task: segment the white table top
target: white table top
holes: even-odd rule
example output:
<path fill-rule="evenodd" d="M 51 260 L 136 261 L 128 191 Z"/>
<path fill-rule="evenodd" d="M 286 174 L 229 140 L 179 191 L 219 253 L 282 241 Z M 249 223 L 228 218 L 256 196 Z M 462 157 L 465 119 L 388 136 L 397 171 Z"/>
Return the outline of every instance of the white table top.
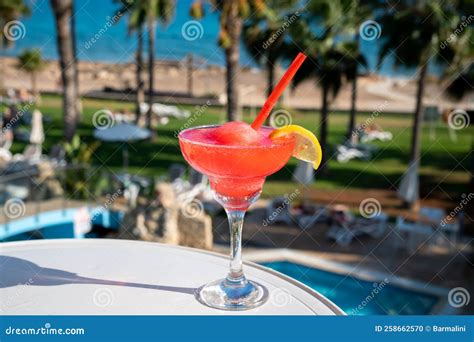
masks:
<path fill-rule="evenodd" d="M 194 289 L 208 282 L 224 277 L 228 267 L 228 260 L 225 256 L 200 250 L 154 243 L 122 240 L 90 239 L 65 239 L 61 240 L 40 240 L 0 244 L 0 313 L 10 315 L 204 315 L 238 314 L 279 315 L 333 315 L 342 313 L 338 307 L 321 295 L 289 277 L 253 263 L 245 263 L 244 269 L 248 278 L 253 279 L 266 286 L 269 291 L 269 301 L 260 307 L 249 311 L 232 312 L 213 309 L 202 305 L 193 296 Z"/>

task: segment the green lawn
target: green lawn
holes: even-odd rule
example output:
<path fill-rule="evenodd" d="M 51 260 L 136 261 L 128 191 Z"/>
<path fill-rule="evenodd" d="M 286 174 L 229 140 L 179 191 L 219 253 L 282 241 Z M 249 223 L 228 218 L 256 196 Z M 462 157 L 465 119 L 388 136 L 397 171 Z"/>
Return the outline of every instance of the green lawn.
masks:
<path fill-rule="evenodd" d="M 351 161 L 346 164 L 340 164 L 333 159 L 329 164 L 329 173 L 310 186 L 317 189 L 358 188 L 377 188 L 386 189 L 398 184 L 400 177 L 406 168 L 410 146 L 412 117 L 408 115 L 381 114 L 373 121 L 394 134 L 393 142 L 377 143 L 380 148 L 372 162 Z M 423 127 L 421 171 L 422 192 L 428 192 L 433 188 L 440 184 L 436 191 L 453 192 L 464 192 L 471 176 L 466 170 L 471 169 L 472 161 L 471 142 L 474 131 L 472 127 L 457 131 L 458 139 L 455 143 L 451 142 L 445 125 L 441 124 L 436 130 L 436 140 L 430 140 L 428 127 Z M 187 121 L 172 119 L 169 124 L 158 129 L 156 140 L 131 144 L 130 153 L 130 171 L 141 175 L 156 176 L 165 174 L 172 163 L 184 163 L 175 134 Z M 47 151 L 52 145 L 61 141 L 62 133 L 61 99 L 56 96 L 44 96 L 40 108 L 44 114 L 53 118 L 52 123 L 45 126 L 46 136 L 45 147 Z M 101 100 L 83 99 L 84 115 L 78 131 L 84 141 L 92 141 L 92 115 L 97 111 L 105 108 L 112 109 L 133 108 L 133 103 L 115 102 Z M 296 165 L 296 160 L 291 160 L 287 167 L 269 178 L 264 189 L 265 196 L 279 195 L 293 191 L 295 186 L 291 179 L 291 173 Z M 122 163 L 120 145 L 104 143 L 98 149 L 94 163 L 98 165 L 105 164 L 113 170 L 120 170 Z M 335 112 L 330 114 L 329 129 L 329 143 L 333 146 L 341 141 L 347 125 L 348 114 Z M 224 118 L 222 108 L 210 107 L 201 116 L 194 114 L 198 111 L 192 106 L 182 106 L 194 113 L 192 126 L 206 124 L 219 123 Z M 293 122 L 318 133 L 319 112 L 292 113 Z M 356 122 L 361 123 L 370 116 L 370 113 L 360 113 Z M 21 152 L 25 144 L 15 143 L 12 149 L 15 152 Z"/>

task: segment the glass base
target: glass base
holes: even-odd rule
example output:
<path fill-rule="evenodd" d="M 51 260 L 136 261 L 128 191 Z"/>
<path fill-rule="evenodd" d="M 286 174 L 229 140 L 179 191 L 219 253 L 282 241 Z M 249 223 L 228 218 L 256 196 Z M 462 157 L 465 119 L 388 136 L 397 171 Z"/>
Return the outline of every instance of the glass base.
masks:
<path fill-rule="evenodd" d="M 195 296 L 198 301 L 209 307 L 224 310 L 246 310 L 258 307 L 265 303 L 268 298 L 268 290 L 263 286 L 253 281 L 249 281 L 243 276 L 240 280 L 232 280 L 228 278 L 218 280 L 210 283 L 199 288 L 195 291 Z"/>

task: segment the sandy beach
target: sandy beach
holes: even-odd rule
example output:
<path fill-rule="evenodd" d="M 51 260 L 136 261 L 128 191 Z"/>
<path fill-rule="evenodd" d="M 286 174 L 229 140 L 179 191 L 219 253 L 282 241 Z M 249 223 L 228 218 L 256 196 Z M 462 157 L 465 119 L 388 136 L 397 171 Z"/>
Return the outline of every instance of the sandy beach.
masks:
<path fill-rule="evenodd" d="M 415 106 L 416 80 L 412 79 L 392 78 L 374 75 L 359 77 L 357 106 L 359 111 L 398 112 L 409 113 L 413 111 Z M 121 89 L 134 88 L 135 83 L 134 63 L 118 64 L 97 62 L 79 61 L 80 91 L 82 95 L 108 88 Z M 183 61 L 156 61 L 155 68 L 155 91 L 180 94 L 187 92 L 187 62 Z M 212 95 L 217 97 L 222 104 L 226 102 L 225 91 L 225 68 L 215 65 L 209 65 L 202 68 L 197 67 L 193 73 L 193 96 L 200 96 Z M 266 72 L 255 68 L 243 68 L 239 76 L 240 91 L 242 104 L 251 108 L 260 106 L 265 101 L 266 87 Z M 290 108 L 307 109 L 319 108 L 321 100 L 320 90 L 314 80 L 303 83 L 293 92 L 287 91 L 284 98 L 284 105 Z M 17 59 L 9 57 L 0 58 L 0 64 L 5 82 L 5 88 L 30 88 L 30 76 L 17 68 Z M 443 86 L 431 79 L 426 88 L 425 105 L 434 105 L 439 106 L 441 110 L 458 108 L 467 109 L 474 107 L 472 100 L 467 99 L 462 102 L 455 103 L 443 97 Z M 40 91 L 47 92 L 59 92 L 61 88 L 59 65 L 57 61 L 48 61 L 45 67 L 38 76 L 38 83 Z M 346 83 L 331 104 L 331 110 L 348 110 L 350 106 L 351 90 L 350 85 Z M 278 77 L 284 72 L 280 67 L 277 73 Z M 145 71 L 144 76 L 146 81 L 147 74 Z"/>

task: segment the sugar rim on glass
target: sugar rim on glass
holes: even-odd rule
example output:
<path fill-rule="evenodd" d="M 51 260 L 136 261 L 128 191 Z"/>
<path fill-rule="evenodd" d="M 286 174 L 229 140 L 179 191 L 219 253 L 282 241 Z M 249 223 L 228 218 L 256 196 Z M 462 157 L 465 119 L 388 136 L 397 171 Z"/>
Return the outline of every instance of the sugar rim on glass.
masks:
<path fill-rule="evenodd" d="M 272 144 L 268 146 L 254 145 L 222 145 L 200 142 L 183 137 L 183 133 L 196 129 L 202 129 L 213 128 L 218 127 L 223 125 L 221 124 L 216 124 L 212 125 L 204 125 L 192 127 L 180 131 L 178 135 L 178 139 L 184 141 L 188 142 L 192 144 L 210 147 L 216 147 L 232 149 L 265 149 L 289 144 L 293 143 L 293 140 L 289 140 L 284 142 L 280 144 L 275 144 L 272 140 Z M 260 128 L 266 128 L 274 130 L 275 128 L 267 126 L 263 126 Z"/>

